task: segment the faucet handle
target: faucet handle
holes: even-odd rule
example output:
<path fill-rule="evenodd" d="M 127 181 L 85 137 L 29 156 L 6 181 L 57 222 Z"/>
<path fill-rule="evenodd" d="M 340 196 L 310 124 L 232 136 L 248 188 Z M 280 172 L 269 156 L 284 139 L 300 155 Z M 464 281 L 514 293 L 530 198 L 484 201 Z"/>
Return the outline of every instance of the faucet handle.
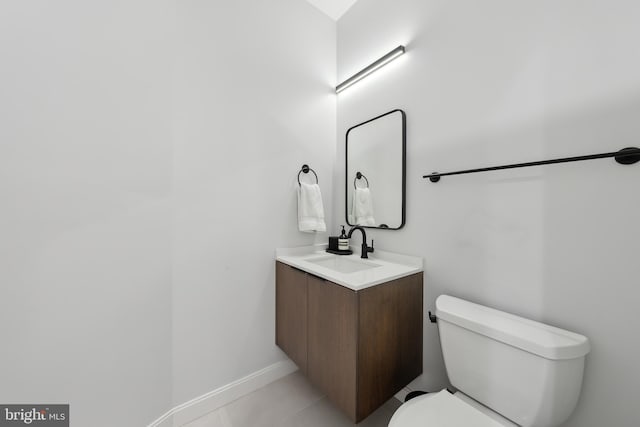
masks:
<path fill-rule="evenodd" d="M 374 251 L 374 241 L 372 238 L 372 242 L 370 247 L 367 247 L 367 252 L 369 252 L 373 253 Z"/>

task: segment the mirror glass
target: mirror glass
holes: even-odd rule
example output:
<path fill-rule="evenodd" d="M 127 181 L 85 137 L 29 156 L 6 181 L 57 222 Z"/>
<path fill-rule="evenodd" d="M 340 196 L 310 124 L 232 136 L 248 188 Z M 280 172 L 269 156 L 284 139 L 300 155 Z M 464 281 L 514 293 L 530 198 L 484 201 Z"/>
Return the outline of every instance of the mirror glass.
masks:
<path fill-rule="evenodd" d="M 346 134 L 346 219 L 349 226 L 358 225 L 373 228 L 400 229 L 405 224 L 405 189 L 406 117 L 404 111 L 396 109 L 350 128 Z"/>

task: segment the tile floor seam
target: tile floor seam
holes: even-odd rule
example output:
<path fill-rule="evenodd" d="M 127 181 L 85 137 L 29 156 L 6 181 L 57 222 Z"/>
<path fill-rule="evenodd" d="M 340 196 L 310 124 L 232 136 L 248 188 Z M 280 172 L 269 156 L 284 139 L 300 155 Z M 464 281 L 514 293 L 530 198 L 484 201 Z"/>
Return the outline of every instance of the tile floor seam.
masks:
<path fill-rule="evenodd" d="M 318 403 L 322 400 L 326 398 L 326 397 L 327 396 L 323 395 L 318 398 L 312 401 L 307 405 L 282 418 L 277 421 L 282 422 L 283 422 L 293 417 L 303 411 L 313 406 Z"/>
<path fill-rule="evenodd" d="M 226 405 L 219 408 L 219 411 L 220 419 L 223 425 L 223 427 L 233 427 L 230 419 L 225 408 Z"/>

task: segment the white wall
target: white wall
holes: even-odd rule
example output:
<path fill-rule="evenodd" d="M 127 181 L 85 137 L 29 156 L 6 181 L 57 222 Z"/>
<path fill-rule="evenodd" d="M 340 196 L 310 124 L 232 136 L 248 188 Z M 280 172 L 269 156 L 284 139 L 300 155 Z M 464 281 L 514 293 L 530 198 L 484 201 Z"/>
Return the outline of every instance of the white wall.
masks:
<path fill-rule="evenodd" d="M 175 79 L 175 149 L 174 153 L 175 191 L 173 266 L 174 403 L 179 404 L 285 358 L 275 345 L 274 249 L 326 241 L 326 235 L 318 236 L 298 232 L 296 222 L 296 176 L 302 164 L 307 163 L 317 172 L 323 192 L 327 217 L 332 215 L 332 177 L 335 147 L 335 23 L 306 2 L 298 0 L 271 2 L 253 0 L 241 2 L 220 2 L 198 1 L 177 2 L 177 55 Z"/>
<path fill-rule="evenodd" d="M 296 231 L 296 175 L 303 162 L 311 165 L 320 177 L 330 230 L 333 164 L 335 157 L 335 23 L 305 1 L 290 0 L 275 2 L 137 1 L 88 2 L 67 0 L 55 2 L 3 2 L 0 8 L 0 159 L 0 285 L 0 401 L 6 403 L 70 403 L 73 426 L 144 426 L 172 407 L 286 358 L 274 343 L 274 248 L 326 241 L 326 237 Z"/>
<path fill-rule="evenodd" d="M 171 27 L 169 2 L 148 0 L 96 2 L 76 0 L 0 2 L 0 334 L 0 403 L 71 403 L 72 426 L 121 427 L 146 425 L 170 406 L 171 307 L 170 270 L 170 174 L 171 136 L 169 99 L 171 63 L 167 52 Z"/>
<path fill-rule="evenodd" d="M 640 379 L 636 356 L 640 348 L 637 315 L 640 233 L 639 165 L 623 167 L 607 160 L 445 178 L 436 185 L 420 177 L 425 173 L 608 151 L 640 144 L 640 58 L 637 42 L 640 38 L 640 3 L 629 1 L 481 1 L 369 0 L 356 3 L 338 22 L 338 81 L 400 44 L 408 46 L 406 55 L 338 96 L 337 178 L 342 176 L 344 131 L 355 124 L 396 107 L 406 110 L 408 131 L 407 226 L 399 231 L 371 231 L 378 248 L 425 256 L 425 310 L 434 308 L 433 299 L 445 292 L 582 333 L 591 338 L 593 349 L 588 357 L 581 401 L 567 427 L 636 426 L 640 411 L 633 398 Z M 425 329 L 425 373 L 414 386 L 436 391 L 446 384 L 436 328 L 428 323 Z M 341 221 L 344 215 L 343 178 L 335 179 L 335 221 Z"/>

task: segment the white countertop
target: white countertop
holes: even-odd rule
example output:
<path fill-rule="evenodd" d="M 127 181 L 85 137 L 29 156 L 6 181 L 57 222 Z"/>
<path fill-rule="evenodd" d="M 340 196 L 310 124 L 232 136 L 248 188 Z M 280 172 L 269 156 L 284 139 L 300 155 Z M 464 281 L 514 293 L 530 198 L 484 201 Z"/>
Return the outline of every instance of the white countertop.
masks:
<path fill-rule="evenodd" d="M 276 249 L 276 260 L 356 291 L 363 289 L 423 271 L 423 260 L 419 257 L 397 254 L 376 249 L 373 253 L 368 254 L 369 259 L 360 259 L 360 247 L 351 247 L 354 253 L 350 255 L 335 255 L 325 252 L 327 245 L 310 246 L 291 248 L 282 248 Z M 328 257 L 337 257 L 358 262 L 363 262 L 376 267 L 360 271 L 348 273 L 344 273 L 317 264 L 311 261 Z"/>

